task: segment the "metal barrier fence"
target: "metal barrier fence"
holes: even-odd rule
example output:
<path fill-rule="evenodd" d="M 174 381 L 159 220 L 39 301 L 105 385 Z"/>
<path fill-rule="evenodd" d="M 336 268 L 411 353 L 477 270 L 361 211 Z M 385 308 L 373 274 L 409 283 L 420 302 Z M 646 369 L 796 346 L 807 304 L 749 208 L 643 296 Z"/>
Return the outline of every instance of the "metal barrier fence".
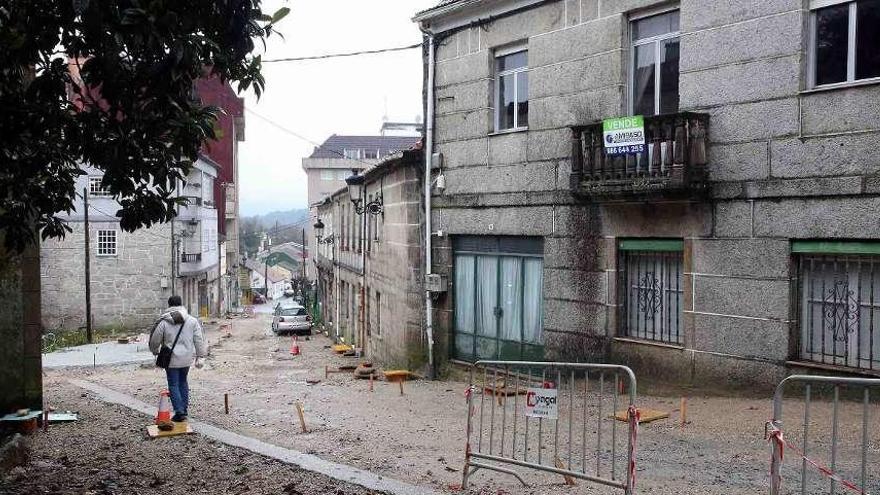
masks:
<path fill-rule="evenodd" d="M 462 487 L 467 489 L 468 477 L 480 468 L 511 474 L 526 486 L 519 473 L 503 465 L 524 467 L 565 476 L 566 483 L 573 484 L 573 477 L 621 489 L 628 495 L 633 493 L 635 478 L 635 452 L 639 413 L 635 407 L 636 393 L 636 378 L 631 369 L 624 366 L 600 364 L 510 361 L 478 361 L 471 370 L 468 395 L 467 439 Z M 614 419 L 622 393 L 626 406 L 619 420 Z M 618 434 L 618 423 L 622 423 L 623 433 Z M 625 460 L 622 471 L 618 466 Z"/>
<path fill-rule="evenodd" d="M 879 429 L 872 431 L 868 425 L 878 426 L 877 418 L 871 424 L 871 389 L 880 390 L 880 379 L 800 375 L 792 375 L 781 381 L 775 390 L 772 419 L 766 425 L 766 435 L 771 444 L 770 495 L 782 495 L 782 473 L 784 457 L 793 457 L 800 460 L 800 494 L 820 493 L 818 486 L 827 483 L 828 489 L 821 488 L 821 492 L 834 494 L 839 492 L 868 494 L 880 492 L 880 472 L 877 468 L 877 459 L 869 462 L 869 446 L 877 442 L 875 449 L 880 447 Z M 803 416 L 802 429 L 798 432 L 795 427 L 783 431 L 783 402 L 785 386 L 794 383 L 803 383 Z M 823 392 L 830 393 L 830 402 L 813 401 L 812 397 Z M 815 419 L 830 419 L 830 436 L 824 425 Z M 828 464 L 824 462 L 826 451 L 830 460 Z M 811 438 L 814 429 L 816 434 Z"/>

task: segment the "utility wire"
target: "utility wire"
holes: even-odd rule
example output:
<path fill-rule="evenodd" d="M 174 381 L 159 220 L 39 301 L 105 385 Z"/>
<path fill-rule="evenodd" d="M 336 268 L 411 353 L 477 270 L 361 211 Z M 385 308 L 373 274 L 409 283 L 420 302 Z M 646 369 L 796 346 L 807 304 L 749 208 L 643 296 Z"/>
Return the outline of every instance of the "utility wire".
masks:
<path fill-rule="evenodd" d="M 342 152 L 328 148 L 324 148 L 323 145 L 301 135 L 262 115 L 254 111 L 249 108 L 245 107 L 246 111 L 270 124 L 271 125 L 282 131 L 324 150 L 337 155 L 342 158 L 356 162 L 358 162 L 370 167 L 374 166 L 377 163 L 372 163 L 357 159 L 348 157 Z"/>
<path fill-rule="evenodd" d="M 349 57 L 364 55 L 394 52 L 408 50 L 422 47 L 422 43 L 390 48 L 341 53 L 296 57 L 290 57 L 275 59 L 262 60 L 263 63 L 288 62 L 315 60 Z"/>

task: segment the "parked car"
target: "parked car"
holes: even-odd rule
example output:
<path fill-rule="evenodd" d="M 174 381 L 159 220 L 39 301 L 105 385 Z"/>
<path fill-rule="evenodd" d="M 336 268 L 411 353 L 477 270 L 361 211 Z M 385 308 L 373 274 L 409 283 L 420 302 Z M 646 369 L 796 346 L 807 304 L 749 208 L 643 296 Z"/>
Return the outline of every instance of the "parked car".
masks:
<path fill-rule="evenodd" d="M 291 333 L 299 335 L 312 335 L 312 323 L 311 318 L 304 307 L 298 305 L 290 306 L 284 306 L 278 305 L 274 314 L 272 325 L 272 331 L 277 335 L 284 333 Z"/>
<path fill-rule="evenodd" d="M 294 307 L 303 306 L 296 301 L 292 299 L 281 299 L 276 302 L 274 309 L 274 314 L 278 314 L 281 309 L 285 309 Z"/>

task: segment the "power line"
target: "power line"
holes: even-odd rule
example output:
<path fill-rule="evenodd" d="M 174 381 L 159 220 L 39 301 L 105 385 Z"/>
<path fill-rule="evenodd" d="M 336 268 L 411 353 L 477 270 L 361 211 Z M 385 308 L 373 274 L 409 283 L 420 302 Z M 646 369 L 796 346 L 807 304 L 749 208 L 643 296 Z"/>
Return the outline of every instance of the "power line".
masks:
<path fill-rule="evenodd" d="M 363 55 L 377 54 L 401 51 L 413 49 L 422 47 L 422 43 L 382 49 L 369 50 L 341 53 L 318 55 L 312 56 L 292 57 L 262 60 L 263 63 L 287 62 L 330 59 L 334 58 L 351 57 Z"/>
<path fill-rule="evenodd" d="M 245 107 L 246 111 L 270 124 L 271 125 L 282 131 L 300 139 L 328 152 L 335 154 L 345 159 L 361 163 L 369 167 L 373 166 L 376 164 L 349 157 L 342 152 L 328 148 L 324 148 L 323 145 L 301 135 L 262 115 L 254 111 L 249 108 Z"/>

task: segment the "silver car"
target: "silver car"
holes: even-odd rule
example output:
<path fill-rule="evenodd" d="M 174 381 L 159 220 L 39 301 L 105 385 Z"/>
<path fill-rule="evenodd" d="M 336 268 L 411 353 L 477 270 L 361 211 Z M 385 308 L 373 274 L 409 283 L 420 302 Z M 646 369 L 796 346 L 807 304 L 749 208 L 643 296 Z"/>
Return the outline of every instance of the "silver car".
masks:
<path fill-rule="evenodd" d="M 288 333 L 312 335 L 312 321 L 305 308 L 299 305 L 279 305 L 275 311 L 272 324 L 272 331 L 276 334 Z"/>

